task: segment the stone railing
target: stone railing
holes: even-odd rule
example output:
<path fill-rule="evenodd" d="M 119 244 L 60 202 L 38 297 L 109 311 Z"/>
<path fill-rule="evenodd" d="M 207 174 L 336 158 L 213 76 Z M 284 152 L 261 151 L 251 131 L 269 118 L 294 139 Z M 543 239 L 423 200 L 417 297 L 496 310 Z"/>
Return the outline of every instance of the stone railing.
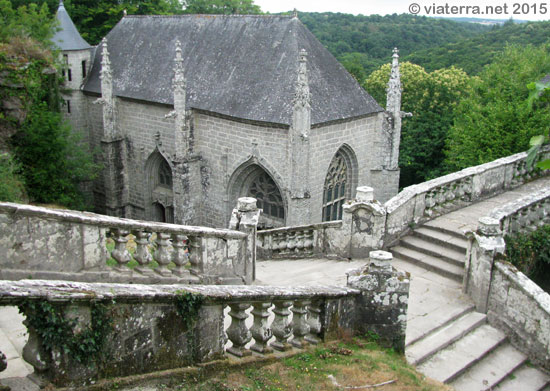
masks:
<path fill-rule="evenodd" d="M 550 370 L 550 296 L 513 266 L 503 261 L 505 250 L 504 235 L 535 230 L 539 226 L 550 223 L 550 189 L 545 189 L 534 193 L 493 210 L 488 216 L 480 218 L 477 231 L 466 233 L 470 240 L 467 256 L 464 290 L 474 301 L 479 312 L 487 313 L 490 322 L 505 331 L 515 345 L 530 356 L 532 361 Z"/>
<path fill-rule="evenodd" d="M 255 252 L 250 249 L 250 243 L 254 243 L 254 233 L 240 232 L 236 230 L 216 229 L 133 220 L 66 210 L 53 210 L 35 206 L 6 203 L 0 203 L 0 253 L 4 254 L 0 262 L 0 279 L 36 278 L 88 281 L 155 283 L 186 283 L 233 284 L 251 283 L 253 275 Z"/>
<path fill-rule="evenodd" d="M 252 351 L 262 355 L 304 347 L 308 344 L 337 338 L 343 332 L 352 334 L 377 333 L 381 341 L 399 350 L 404 348 L 409 282 L 408 275 L 392 269 L 390 253 L 372 252 L 370 265 L 349 274 L 347 287 L 312 286 L 308 287 L 290 287 L 170 285 L 110 284 L 36 280 L 0 281 L 0 305 L 18 305 L 26 315 L 29 339 L 23 353 L 24 359 L 34 367 L 36 374 L 58 386 L 79 385 L 109 377 L 126 376 L 186 366 L 223 358 L 228 354 L 238 358 L 250 355 Z M 102 350 L 86 358 L 92 361 L 82 362 L 76 360 L 69 341 L 88 331 L 95 337 Z M 56 322 L 63 318 L 70 330 L 65 350 L 52 345 L 51 311 L 57 312 Z M 100 328 L 104 321 L 110 323 L 107 330 Z M 94 309 L 99 304 L 103 305 L 101 313 Z M 61 332 L 67 327 L 56 327 L 54 331 Z M 50 345 L 45 344 L 44 335 L 49 337 Z M 228 316 L 224 315 L 228 306 Z"/>
<path fill-rule="evenodd" d="M 257 232 L 257 239 L 258 259 L 299 258 L 316 256 L 340 258 L 367 258 L 370 250 L 382 249 L 383 224 L 385 212 L 381 204 L 373 199 L 373 189 L 367 186 L 357 187 L 356 199 L 348 202 L 343 207 L 343 216 L 342 220 L 302 226 L 286 227 L 267 230 Z"/>
<path fill-rule="evenodd" d="M 287 227 L 258 231 L 257 236 L 258 259 L 295 258 L 303 258 L 322 255 L 324 257 L 337 257 L 341 255 L 335 242 L 342 226 L 342 221 L 334 221 L 324 223 L 301 226 Z"/>
<path fill-rule="evenodd" d="M 527 170 L 525 161 L 527 154 L 523 152 L 444 176 L 419 184 L 407 187 L 395 197 L 385 203 L 386 215 L 384 245 L 388 248 L 401 237 L 409 233 L 412 228 L 417 225 L 481 199 L 495 195 L 520 185 L 527 181 L 549 173 L 535 168 Z M 546 146 L 539 154 L 538 159 L 545 159 L 550 157 L 550 149 Z"/>

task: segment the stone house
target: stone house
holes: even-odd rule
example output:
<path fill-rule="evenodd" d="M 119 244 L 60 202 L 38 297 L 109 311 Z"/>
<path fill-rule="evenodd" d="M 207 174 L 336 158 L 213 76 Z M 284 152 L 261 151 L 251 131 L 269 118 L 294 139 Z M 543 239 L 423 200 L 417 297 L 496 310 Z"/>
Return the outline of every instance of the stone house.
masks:
<path fill-rule="evenodd" d="M 192 15 L 170 16 L 124 16 L 98 47 L 92 48 L 80 36 L 61 2 L 57 15 L 62 28 L 54 38 L 65 58 L 67 83 L 65 114 L 73 126 L 83 131 L 91 147 L 102 152 L 103 172 L 92 188 L 97 212 L 118 216 L 197 225 L 225 227 L 238 197 L 254 196 L 263 212 L 260 226 L 268 227 L 307 224 L 341 218 L 342 204 L 353 197 L 358 184 L 372 186 L 377 200 L 384 201 L 397 193 L 399 176 L 397 163 L 401 122 L 401 91 L 396 51 L 388 92 L 388 111 L 384 110 L 354 79 L 295 16 Z"/>

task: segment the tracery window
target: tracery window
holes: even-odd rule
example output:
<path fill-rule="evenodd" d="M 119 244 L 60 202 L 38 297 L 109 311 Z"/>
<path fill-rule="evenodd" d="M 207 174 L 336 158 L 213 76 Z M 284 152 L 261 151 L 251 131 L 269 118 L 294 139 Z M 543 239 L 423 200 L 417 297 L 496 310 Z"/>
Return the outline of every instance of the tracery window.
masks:
<path fill-rule="evenodd" d="M 249 196 L 257 199 L 257 207 L 263 209 L 263 213 L 277 219 L 284 219 L 284 209 L 283 200 L 277 186 L 271 177 L 265 172 L 263 172 L 254 179 L 249 188 Z"/>
<path fill-rule="evenodd" d="M 158 175 L 158 184 L 161 186 L 165 187 L 172 188 L 172 176 L 171 169 L 167 162 L 163 159 L 162 160 L 159 167 Z"/>
<path fill-rule="evenodd" d="M 324 186 L 323 203 L 323 221 L 342 220 L 342 207 L 346 199 L 347 193 L 347 187 L 349 183 L 349 168 L 345 158 L 341 152 L 339 151 L 334 157 L 330 164 Z"/>

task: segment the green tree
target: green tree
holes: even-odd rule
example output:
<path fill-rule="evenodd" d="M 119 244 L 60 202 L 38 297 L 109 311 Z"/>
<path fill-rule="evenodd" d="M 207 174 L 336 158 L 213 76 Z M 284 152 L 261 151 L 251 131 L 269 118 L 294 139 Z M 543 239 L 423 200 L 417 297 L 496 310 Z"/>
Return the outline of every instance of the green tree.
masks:
<path fill-rule="evenodd" d="M 21 38 L 30 38 L 37 41 L 46 46 L 50 45 L 49 39 L 54 35 L 55 22 L 50 13 L 46 2 L 40 6 L 34 3 L 28 5 L 23 5 L 17 8 L 13 8 L 9 0 L 0 0 L 0 42 L 7 42 L 16 37 Z"/>
<path fill-rule="evenodd" d="M 91 44 L 95 45 L 99 43 L 123 16 L 125 10 L 129 15 L 175 14 L 182 13 L 182 8 L 180 4 L 177 0 L 122 0 L 118 1 L 100 0 L 66 0 L 64 5 L 83 38 Z"/>
<path fill-rule="evenodd" d="M 184 8 L 184 13 L 189 14 L 240 14 L 244 15 L 249 14 L 262 14 L 261 8 L 252 1 L 254 0 L 183 0 L 182 4 Z"/>
<path fill-rule="evenodd" d="M 419 66 L 408 62 L 404 62 L 400 64 L 401 79 L 403 87 L 402 102 L 402 110 L 413 113 L 413 117 L 404 119 L 402 129 L 399 164 L 401 170 L 400 187 L 404 187 L 425 181 L 443 174 L 444 170 L 443 163 L 445 156 L 443 152 L 448 129 L 453 124 L 455 107 L 467 88 L 470 79 L 466 73 L 459 69 L 453 67 L 439 70 L 429 73 Z M 365 87 L 379 103 L 385 106 L 386 98 L 386 88 L 391 68 L 390 64 L 386 64 L 369 76 L 365 83 Z"/>
<path fill-rule="evenodd" d="M 456 110 L 456 116 L 454 124 L 449 131 L 446 147 L 446 165 L 449 170 L 453 171 L 491 161 L 498 158 L 526 150 L 532 136 L 544 134 L 550 120 L 550 113 L 546 110 L 538 109 L 532 110 L 528 101 L 529 91 L 526 85 L 533 80 L 541 80 L 550 70 L 550 53 L 548 48 L 528 46 L 524 47 L 509 46 L 493 63 L 487 66 L 478 78 L 472 79 L 470 94 L 461 101 Z"/>

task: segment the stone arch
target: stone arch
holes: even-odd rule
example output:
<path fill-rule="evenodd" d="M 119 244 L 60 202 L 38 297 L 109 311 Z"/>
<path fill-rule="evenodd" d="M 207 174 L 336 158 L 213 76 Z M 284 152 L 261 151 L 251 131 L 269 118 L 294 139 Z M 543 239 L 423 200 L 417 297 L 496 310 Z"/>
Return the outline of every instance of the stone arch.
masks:
<path fill-rule="evenodd" d="M 174 222 L 174 206 L 173 183 L 173 168 L 168 160 L 157 147 L 148 158 L 145 164 L 145 178 L 147 187 L 145 198 L 145 215 L 148 220 L 172 223 Z"/>
<path fill-rule="evenodd" d="M 251 157 L 234 171 L 229 181 L 228 190 L 228 198 L 230 202 L 229 214 L 236 204 L 237 198 L 247 196 L 256 198 L 258 206 L 264 212 L 260 215 L 259 228 L 265 228 L 280 227 L 285 225 L 286 218 L 288 209 L 286 199 L 282 190 L 280 177 L 276 174 L 272 174 L 258 158 Z"/>
<path fill-rule="evenodd" d="M 358 184 L 358 165 L 356 156 L 352 148 L 348 144 L 343 144 L 337 151 L 333 157 L 328 167 L 323 188 L 322 211 L 322 221 L 340 220 L 342 217 L 342 207 L 345 202 L 353 198 Z"/>

